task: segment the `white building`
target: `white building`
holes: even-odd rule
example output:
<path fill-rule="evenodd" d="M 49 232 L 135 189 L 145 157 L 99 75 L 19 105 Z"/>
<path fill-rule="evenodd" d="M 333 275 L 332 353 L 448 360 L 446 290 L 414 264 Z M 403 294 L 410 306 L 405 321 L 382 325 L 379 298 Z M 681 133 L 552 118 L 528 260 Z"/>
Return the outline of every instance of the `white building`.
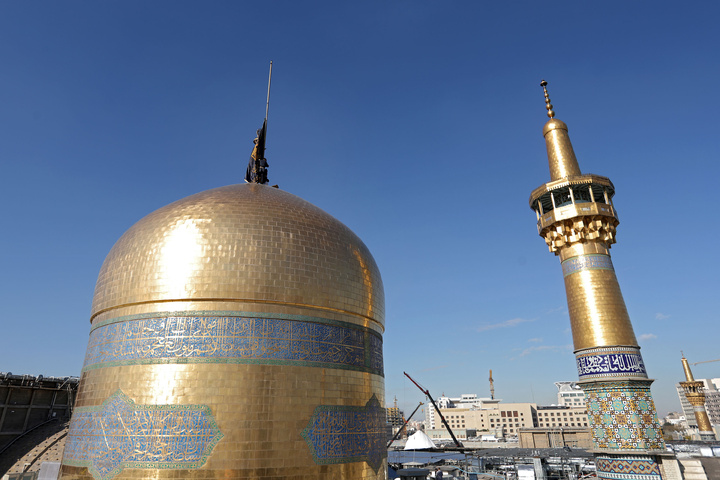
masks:
<path fill-rule="evenodd" d="M 555 382 L 555 385 L 558 389 L 557 397 L 559 405 L 578 408 L 585 407 L 585 395 L 583 390 L 578 386 L 576 382 L 570 381 L 562 381 L 560 382 Z"/>
<path fill-rule="evenodd" d="M 474 394 L 463 394 L 459 397 L 452 398 L 444 395 L 444 394 L 435 401 L 441 410 L 449 409 L 478 410 L 492 408 L 501 401 L 488 398 L 481 398 Z M 444 428 L 442 422 L 437 414 L 433 405 L 430 402 L 426 411 L 426 420 L 425 424 L 427 429 Z"/>

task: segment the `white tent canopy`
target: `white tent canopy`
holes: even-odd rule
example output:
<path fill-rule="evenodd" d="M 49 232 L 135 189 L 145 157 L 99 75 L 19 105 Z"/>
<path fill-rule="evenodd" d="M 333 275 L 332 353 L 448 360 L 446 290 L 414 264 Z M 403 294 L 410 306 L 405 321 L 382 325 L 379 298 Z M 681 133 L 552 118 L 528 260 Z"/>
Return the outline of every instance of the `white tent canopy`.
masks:
<path fill-rule="evenodd" d="M 436 448 L 436 447 L 430 438 L 422 431 L 418 431 L 410 436 L 407 440 L 404 450 L 415 450 L 432 449 Z"/>

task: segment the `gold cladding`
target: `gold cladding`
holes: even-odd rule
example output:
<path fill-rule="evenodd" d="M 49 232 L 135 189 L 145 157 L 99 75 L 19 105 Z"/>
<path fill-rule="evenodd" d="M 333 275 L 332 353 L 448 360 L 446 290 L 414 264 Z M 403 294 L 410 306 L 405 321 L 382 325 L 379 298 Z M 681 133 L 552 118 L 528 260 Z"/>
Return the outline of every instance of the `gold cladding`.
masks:
<path fill-rule="evenodd" d="M 582 174 L 584 175 L 568 178 L 562 178 L 543 184 L 531 192 L 529 203 L 530 208 L 534 208 L 534 202 L 545 193 L 548 192 L 570 186 L 594 184 L 606 187 L 614 194 L 615 188 L 609 178 L 593 174 Z"/>
<path fill-rule="evenodd" d="M 701 410 L 695 409 L 694 412 L 699 432 L 711 432 L 714 436 L 714 431 L 704 404 Z"/>
<path fill-rule="evenodd" d="M 551 177 L 552 181 L 567 177 L 582 175 L 569 137 L 567 125 L 563 122 L 554 118 L 547 122 L 543 130 L 543 134 L 545 138 Z"/>
<path fill-rule="evenodd" d="M 198 470 L 152 469 L 125 469 L 112 479 L 164 479 L 255 478 L 272 479 L 295 478 L 299 480 L 332 479 L 384 479 L 384 466 L 376 473 L 364 461 L 334 465 L 316 465 L 301 433 L 317 405 L 337 405 L 362 406 L 361 399 L 369 399 L 376 393 L 381 404 L 385 405 L 383 377 L 367 373 L 293 366 L 216 364 L 123 366 L 89 371 L 82 374 L 76 407 L 97 406 L 119 389 L 138 404 L 199 404 L 209 406 L 224 437 L 214 448 L 206 463 Z M 94 480 L 86 469 L 62 465 L 62 479 Z"/>
<path fill-rule="evenodd" d="M 597 210 L 605 208 L 609 211 L 612 207 L 600 204 L 583 204 L 571 205 L 557 209 L 543 216 L 538 223 L 539 234 L 544 237 L 550 251 L 559 254 L 564 247 L 580 244 L 584 245 L 587 241 L 596 241 L 602 244 L 605 248 L 616 242 L 616 228 L 619 222 L 614 216 L 607 216 Z M 581 209 L 590 210 L 589 215 L 577 215 Z"/>
<path fill-rule="evenodd" d="M 565 277 L 565 284 L 575 350 L 616 345 L 637 346 L 637 342 L 615 273 L 611 270 L 601 269 L 586 269 Z M 619 223 L 613 205 L 596 202 L 574 203 L 570 205 L 557 208 L 538 217 L 538 232 L 545 240 L 550 250 L 564 261 L 576 256 L 592 254 L 607 255 L 611 245 L 615 243 L 616 228 Z M 614 193 L 614 187 L 608 178 L 595 175 L 582 175 L 568 133 L 567 124 L 552 117 L 543 128 L 551 176 L 551 181 L 533 191 L 529 203 L 534 210 L 534 202 L 547 192 L 577 184 L 598 184 Z"/>
<path fill-rule="evenodd" d="M 681 360 L 686 378 L 686 381 L 691 382 L 695 381 L 692 373 L 688 362 L 686 358 L 683 356 Z"/>
<path fill-rule="evenodd" d="M 604 346 L 624 345 L 629 346 L 637 346 L 637 342 L 623 298 L 614 272 L 610 270 L 584 270 L 565 277 L 565 285 L 575 350 Z"/>
<path fill-rule="evenodd" d="M 384 296 L 379 270 L 367 248 L 353 232 L 324 211 L 293 195 L 272 187 L 256 184 L 244 184 L 213 189 L 183 199 L 158 210 L 139 221 L 120 238 L 107 257 L 100 271 L 92 306 L 92 318 L 111 309 L 160 302 L 218 301 L 288 305 L 353 315 L 357 323 L 367 320 L 383 325 Z M 109 316 L 120 316 L 116 311 Z"/>
<path fill-rule="evenodd" d="M 384 329 L 384 292 L 378 267 L 367 248 L 352 231 L 328 214 L 296 196 L 268 186 L 249 184 L 217 188 L 188 197 L 151 213 L 128 230 L 113 247 L 102 267 L 94 295 L 91 320 L 94 324 L 109 319 L 152 312 L 196 311 L 243 311 L 260 313 L 314 316 L 361 325 L 382 333 Z M 99 406 L 119 389 L 138 405 L 208 405 L 223 437 L 198 469 L 124 469 L 112 479 L 189 479 L 248 478 L 308 480 L 323 479 L 380 479 L 386 477 L 384 462 L 376 472 L 364 461 L 324 465 L 317 464 L 301 434 L 316 408 L 321 405 L 362 407 L 375 395 L 382 406 L 385 402 L 383 377 L 374 373 L 312 366 L 221 363 L 192 363 L 180 364 L 124 365 L 88 370 L 82 374 L 76 407 Z M 61 479 L 93 479 L 87 468 L 61 465 Z"/>

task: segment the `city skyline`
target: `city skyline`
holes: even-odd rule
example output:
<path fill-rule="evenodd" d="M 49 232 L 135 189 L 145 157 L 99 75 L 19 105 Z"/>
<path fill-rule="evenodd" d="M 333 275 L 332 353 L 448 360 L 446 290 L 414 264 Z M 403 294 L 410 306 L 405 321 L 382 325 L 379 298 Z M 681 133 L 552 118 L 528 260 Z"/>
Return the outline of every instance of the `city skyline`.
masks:
<path fill-rule="evenodd" d="M 0 370 L 18 374 L 79 375 L 87 340 L 92 292 L 103 260 L 123 231 L 157 208 L 206 189 L 242 182 L 255 132 L 263 123 L 268 62 L 275 61 L 267 143 L 270 183 L 317 205 L 351 228 L 369 246 L 384 279 L 386 300 L 385 369 L 387 406 L 395 395 L 406 414 L 425 396 L 402 375 L 405 370 L 435 396 L 471 393 L 489 397 L 488 370 L 493 369 L 495 397 L 507 402 L 556 403 L 555 381 L 577 381 L 561 269 L 537 233 L 528 200 L 531 190 L 550 180 L 542 131 L 546 118 L 540 79 L 546 78 L 558 119 L 566 122 L 582 171 L 610 177 L 616 188 L 614 202 L 619 214 L 618 243 L 611 250 L 620 285 L 642 350 L 659 415 L 681 410 L 674 385 L 683 378 L 680 349 L 692 363 L 718 358 L 714 335 L 719 311 L 714 193 L 718 170 L 717 67 L 711 60 L 720 35 L 715 27 L 720 8 L 712 3 L 681 6 L 673 3 L 581 5 L 569 3 L 515 5 L 413 2 L 299 5 L 281 1 L 266 5 L 179 2 L 86 4 L 10 3 L 0 4 L 0 60 L 0 145 L 5 167 L 2 198 L 6 207 L 2 284 L 6 346 L 0 355 Z M 697 378 L 720 377 L 720 361 L 692 367 Z"/>

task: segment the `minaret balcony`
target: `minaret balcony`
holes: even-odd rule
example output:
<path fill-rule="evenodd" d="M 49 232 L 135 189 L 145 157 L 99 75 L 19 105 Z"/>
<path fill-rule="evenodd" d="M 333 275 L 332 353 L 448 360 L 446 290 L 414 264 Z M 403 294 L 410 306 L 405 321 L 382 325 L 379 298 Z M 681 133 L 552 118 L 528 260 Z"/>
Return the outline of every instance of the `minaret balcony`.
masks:
<path fill-rule="evenodd" d="M 608 178 L 591 174 L 586 174 L 562 178 L 543 185 L 534 190 L 530 197 L 530 207 L 536 212 L 539 232 L 558 221 L 584 216 L 598 216 L 613 217 L 617 224 L 618 217 L 612 203 L 612 198 L 615 192 L 614 186 Z"/>
<path fill-rule="evenodd" d="M 591 217 L 600 216 L 611 217 L 618 220 L 617 214 L 611 205 L 596 203 L 576 203 L 557 208 L 547 213 L 539 218 L 537 223 L 538 229 L 538 233 L 558 222 L 564 220 L 572 219 L 578 217 Z"/>

